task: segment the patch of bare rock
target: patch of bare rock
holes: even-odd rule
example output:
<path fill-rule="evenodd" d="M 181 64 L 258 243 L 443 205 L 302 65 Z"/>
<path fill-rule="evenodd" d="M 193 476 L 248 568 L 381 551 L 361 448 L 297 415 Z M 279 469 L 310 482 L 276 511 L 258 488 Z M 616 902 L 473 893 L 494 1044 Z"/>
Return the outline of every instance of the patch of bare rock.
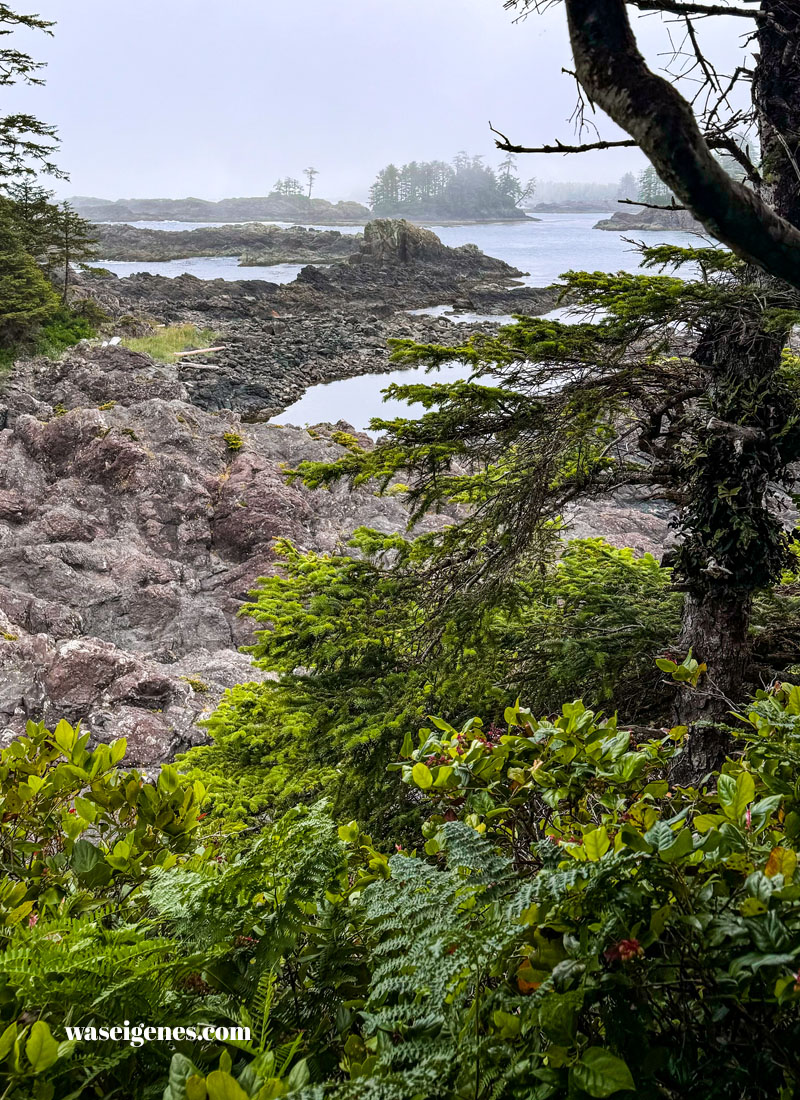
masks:
<path fill-rule="evenodd" d="M 82 720 L 99 740 L 128 736 L 130 762 L 148 766 L 203 738 L 196 723 L 214 707 L 224 687 L 260 677 L 237 648 L 253 640 L 250 621 L 237 615 L 258 577 L 275 569 L 273 539 L 286 536 L 304 548 L 330 552 L 343 548 L 349 533 L 362 524 L 389 532 L 405 528 L 409 516 L 401 501 L 343 487 L 315 493 L 287 482 L 283 471 L 304 459 L 332 459 L 343 453 L 324 426 L 312 436 L 306 430 L 243 422 L 230 410 L 205 411 L 190 403 L 184 386 L 151 360 L 122 348 L 81 346 L 56 364 L 41 360 L 19 367 L 0 412 L 0 727 L 8 738 L 20 732 L 27 718 Z M 231 451 L 225 435 L 242 438 L 242 450 Z M 426 522 L 427 529 L 446 521 L 441 517 Z"/>
<path fill-rule="evenodd" d="M 128 279 L 87 280 L 83 291 L 99 298 L 121 330 L 175 320 L 211 324 L 223 335 L 224 351 L 166 366 L 119 346 L 79 345 L 56 361 L 40 358 L 18 363 L 0 398 L 0 735 L 6 740 L 21 733 L 28 718 L 80 722 L 100 741 L 128 737 L 128 762 L 147 768 L 204 739 L 201 724 L 228 686 L 264 677 L 238 649 L 253 641 L 252 623 L 238 613 L 259 578 L 277 568 L 273 540 L 287 537 L 302 549 L 339 553 L 359 525 L 389 532 L 407 529 L 409 515 L 400 498 L 344 486 L 314 493 L 286 480 L 285 471 L 303 460 L 333 460 L 344 452 L 332 439 L 335 427 L 353 432 L 348 424 L 319 426 L 312 432 L 265 422 L 314 383 L 388 369 L 387 338 L 402 337 L 451 345 L 491 324 L 456 325 L 447 319 L 411 316 L 405 310 L 443 304 L 490 312 L 547 312 L 555 303 L 555 292 L 518 286 L 518 272 L 472 248 L 446 249 L 434 234 L 401 222 L 378 222 L 368 226 L 356 255 L 325 270 L 309 266 L 290 287 L 261 282 L 226 283 L 138 276 Z M 668 517 L 632 499 L 620 499 L 602 515 L 590 507 L 571 514 L 576 534 L 603 534 L 619 545 L 658 552 L 668 535 Z M 417 531 L 436 529 L 453 518 L 446 513 L 426 518 Z"/>

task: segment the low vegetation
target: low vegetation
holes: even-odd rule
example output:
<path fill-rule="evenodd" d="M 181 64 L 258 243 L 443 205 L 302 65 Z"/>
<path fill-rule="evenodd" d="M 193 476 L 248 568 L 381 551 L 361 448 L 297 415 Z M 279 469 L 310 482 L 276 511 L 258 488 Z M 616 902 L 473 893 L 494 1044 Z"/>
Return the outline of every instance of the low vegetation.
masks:
<path fill-rule="evenodd" d="M 149 335 L 134 337 L 124 337 L 121 344 L 131 350 L 149 355 L 154 359 L 167 363 L 175 361 L 176 353 L 209 347 L 218 340 L 217 334 L 210 328 L 201 329 L 191 324 L 176 324 L 159 327 Z"/>
<path fill-rule="evenodd" d="M 777 684 L 747 705 L 729 761 L 700 788 L 678 788 L 664 777 L 686 738 L 680 726 L 643 739 L 576 701 L 541 719 L 516 703 L 491 724 L 473 716 L 457 727 L 435 717 L 395 748 L 389 774 L 421 819 L 413 839 L 371 838 L 356 820 L 337 819 L 326 802 L 295 807 L 273 821 L 237 826 L 203 817 L 204 786 L 167 766 L 154 781 L 121 769 L 124 741 L 89 752 L 87 738 L 63 722 L 52 733 L 35 724 L 0 756 L 0 849 L 7 875 L 0 896 L 2 1004 L 0 1083 L 8 1100 L 80 1097 L 256 1098 L 420 1100 L 658 1095 L 707 1100 L 745 1094 L 753 1100 L 790 1099 L 800 1085 L 795 1050 L 800 1037 L 800 881 L 796 881 L 800 812 L 795 780 L 800 761 L 800 688 Z M 66 1026 L 105 1028 L 122 1022 L 197 1026 L 211 1020 L 250 1028 L 250 1039 L 215 1044 L 189 1037 L 169 1045 L 66 1041 Z"/>

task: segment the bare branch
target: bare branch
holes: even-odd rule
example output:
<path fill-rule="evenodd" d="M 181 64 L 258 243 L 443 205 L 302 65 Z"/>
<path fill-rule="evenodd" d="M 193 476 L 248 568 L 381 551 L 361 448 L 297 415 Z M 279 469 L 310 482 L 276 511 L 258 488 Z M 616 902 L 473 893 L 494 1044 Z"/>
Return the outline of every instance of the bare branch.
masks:
<path fill-rule="evenodd" d="M 627 14 L 625 0 L 565 0 L 576 72 L 587 95 L 633 138 L 657 170 L 660 177 L 714 237 L 744 259 L 800 288 L 800 230 L 775 212 L 755 191 L 730 178 L 714 157 L 688 103 L 669 82 L 651 71 L 640 53 Z"/>
<path fill-rule="evenodd" d="M 672 205 L 667 205 L 653 204 L 627 199 L 618 199 L 618 203 L 659 210 L 672 211 L 684 211 L 688 208 L 684 206 L 676 205 L 673 198 Z"/>
<path fill-rule="evenodd" d="M 758 9 L 749 10 L 744 8 L 732 7 L 721 5 L 694 3 L 682 3 L 677 0 L 625 0 L 625 2 L 643 11 L 659 12 L 681 16 L 693 15 L 708 16 L 721 15 L 760 20 L 764 20 L 768 18 L 766 14 Z"/>
<path fill-rule="evenodd" d="M 558 140 L 554 146 L 525 147 L 512 144 L 509 138 L 498 130 L 489 122 L 490 130 L 503 140 L 496 141 L 496 147 L 501 150 L 513 153 L 558 153 L 562 154 L 577 153 L 621 147 L 637 147 L 638 142 L 632 139 L 628 139 L 612 141 L 601 141 L 578 145 L 566 145 Z"/>

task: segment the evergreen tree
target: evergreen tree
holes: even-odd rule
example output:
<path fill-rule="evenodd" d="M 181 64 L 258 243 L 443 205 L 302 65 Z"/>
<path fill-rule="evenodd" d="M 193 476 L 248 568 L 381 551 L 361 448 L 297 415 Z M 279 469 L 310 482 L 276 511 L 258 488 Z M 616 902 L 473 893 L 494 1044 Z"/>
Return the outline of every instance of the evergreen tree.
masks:
<path fill-rule="evenodd" d="M 617 199 L 629 199 L 633 200 L 639 198 L 639 185 L 636 178 L 632 172 L 627 172 L 621 178 L 618 185 L 616 195 Z"/>
<path fill-rule="evenodd" d="M 67 303 L 73 265 L 84 262 L 94 256 L 95 239 L 91 234 L 91 226 L 75 212 L 69 203 L 65 201 L 53 210 L 50 226 L 47 263 L 51 270 L 58 270 L 63 285 L 62 300 Z"/>
<path fill-rule="evenodd" d="M 370 192 L 370 205 L 377 214 L 386 215 L 406 214 L 413 216 L 452 218 L 506 217 L 535 188 L 535 180 L 523 187 L 514 171 L 511 160 L 499 177 L 477 157 L 460 152 L 451 165 L 441 161 L 408 163 L 399 168 L 392 164 L 380 172 Z"/>
<path fill-rule="evenodd" d="M 273 192 L 283 196 L 301 196 L 305 194 L 302 186 L 299 181 L 295 178 L 287 176 L 277 181 L 273 188 Z"/>
<path fill-rule="evenodd" d="M 579 325 L 524 317 L 494 337 L 475 336 L 466 344 L 445 347 L 396 341 L 395 362 L 437 365 L 459 359 L 475 368 L 472 382 L 390 387 L 390 394 L 421 403 L 429 411 L 419 420 L 373 421 L 373 429 L 386 433 L 372 452 L 349 455 L 333 465 L 306 463 L 299 470 L 312 487 L 346 477 L 358 484 L 375 477 L 384 485 L 396 474 L 413 481 L 412 499 L 417 515 L 446 501 L 472 504 L 471 515 L 442 536 L 436 566 L 430 573 L 445 608 L 457 594 L 471 592 L 486 603 L 526 562 L 546 554 L 556 531 L 553 520 L 574 500 L 611 496 L 623 489 L 659 495 L 675 503 L 682 539 L 671 557 L 676 581 L 685 594 L 682 653 L 691 647 L 709 670 L 704 692 L 679 693 L 676 717 L 687 723 L 724 716 L 741 693 L 749 671 L 748 630 L 754 593 L 778 580 L 787 561 L 788 537 L 769 500 L 768 485 L 791 486 L 791 465 L 800 458 L 798 362 L 781 356 L 791 327 L 800 321 L 800 299 L 788 286 L 768 281 L 723 250 L 661 247 L 644 250 L 646 265 L 697 265 L 702 277 L 686 282 L 668 275 L 566 275 L 563 289 L 585 318 Z M 762 369 L 753 375 L 754 354 Z"/>
<path fill-rule="evenodd" d="M 56 133 L 54 128 L 25 113 L 15 113 L 0 118 L 0 181 L 22 175 L 33 175 L 37 164 L 41 170 L 54 175 L 61 175 L 51 158 L 57 146 Z M 0 87 L 7 87 L 18 83 L 43 84 L 39 73 L 43 66 L 29 55 L 11 47 L 0 47 Z M 34 15 L 26 15 L 15 12 L 5 3 L 0 3 L 0 41 L 21 28 L 37 30 L 50 34 L 53 24 Z"/>
<path fill-rule="evenodd" d="M 309 167 L 303 170 L 305 177 L 306 175 L 308 186 L 307 197 L 311 199 L 314 182 L 319 173 L 317 169 L 313 167 Z"/>
<path fill-rule="evenodd" d="M 17 227 L 22 245 L 38 262 L 44 262 L 52 234 L 53 221 L 56 210 L 52 203 L 53 193 L 38 185 L 28 175 L 15 182 L 8 182 L 5 187 L 5 191 L 12 204 L 8 209 Z"/>
<path fill-rule="evenodd" d="M 23 245 L 19 232 L 9 214 L 10 203 L 2 202 L 0 206 L 0 349 L 6 350 L 27 337 L 29 333 L 54 314 L 58 306 L 58 300 L 49 282 Z"/>
<path fill-rule="evenodd" d="M 654 168 L 650 164 L 640 175 L 638 181 L 638 192 L 636 196 L 638 201 L 652 205 L 670 206 L 673 200 L 672 192 L 659 178 Z"/>

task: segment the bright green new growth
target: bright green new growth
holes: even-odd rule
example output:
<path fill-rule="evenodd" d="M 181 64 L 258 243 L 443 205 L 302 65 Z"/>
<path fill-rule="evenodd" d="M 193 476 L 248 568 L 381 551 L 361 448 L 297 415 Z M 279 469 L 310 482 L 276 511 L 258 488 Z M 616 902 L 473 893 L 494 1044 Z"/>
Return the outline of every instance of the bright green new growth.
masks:
<path fill-rule="evenodd" d="M 389 386 L 388 395 L 424 405 L 421 419 L 373 420 L 371 429 L 385 433 L 373 450 L 345 455 L 335 463 L 303 462 L 295 473 L 313 488 L 344 478 L 356 486 L 372 481 L 385 491 L 396 476 L 412 485 L 408 498 L 416 517 L 443 504 L 468 503 L 469 511 L 440 536 L 433 584 L 446 604 L 451 591 L 468 592 L 487 604 L 518 570 L 524 575 L 552 551 L 554 519 L 575 502 L 633 494 L 634 501 L 653 495 L 676 507 L 679 541 L 667 557 L 678 587 L 685 592 L 682 651 L 691 646 L 710 669 L 718 689 L 702 701 L 680 694 L 680 706 L 701 708 L 686 720 L 724 718 L 728 702 L 756 679 L 749 665 L 748 630 L 754 594 L 777 582 L 788 561 L 789 538 L 770 499 L 769 486 L 791 487 L 791 470 L 800 453 L 796 371 L 783 354 L 789 331 L 800 319 L 797 292 L 763 277 L 721 249 L 660 247 L 642 249 L 646 267 L 691 267 L 698 276 L 687 281 L 666 274 L 567 273 L 562 286 L 577 323 L 522 317 L 493 335 L 476 334 L 463 345 L 441 346 L 395 341 L 394 360 L 436 367 L 457 359 L 475 370 L 470 381 Z M 432 633 L 441 628 L 436 612 L 429 617 Z"/>
<path fill-rule="evenodd" d="M 523 578 L 488 610 L 455 603 L 434 645 L 425 630 L 428 609 L 419 597 L 430 564 L 431 544 L 362 530 L 353 541 L 353 558 L 300 553 L 288 543 L 280 544 L 284 575 L 264 579 L 245 611 L 264 626 L 252 651 L 258 666 L 280 673 L 280 681 L 241 685 L 228 693 L 208 724 L 213 744 L 190 751 L 186 761 L 207 787 L 216 813 L 239 816 L 287 808 L 297 801 L 329 796 L 337 813 L 357 817 L 382 836 L 397 835 L 412 809 L 384 772 L 407 730 L 417 728 L 432 709 L 459 721 L 475 711 L 500 718 L 510 692 L 521 689 L 538 709 L 555 707 L 567 692 L 580 691 L 645 718 L 662 702 L 652 658 L 667 646 L 679 627 L 680 597 L 669 592 L 670 574 L 649 555 L 637 560 L 630 550 L 616 550 L 598 539 L 570 542 L 561 558 Z"/>

